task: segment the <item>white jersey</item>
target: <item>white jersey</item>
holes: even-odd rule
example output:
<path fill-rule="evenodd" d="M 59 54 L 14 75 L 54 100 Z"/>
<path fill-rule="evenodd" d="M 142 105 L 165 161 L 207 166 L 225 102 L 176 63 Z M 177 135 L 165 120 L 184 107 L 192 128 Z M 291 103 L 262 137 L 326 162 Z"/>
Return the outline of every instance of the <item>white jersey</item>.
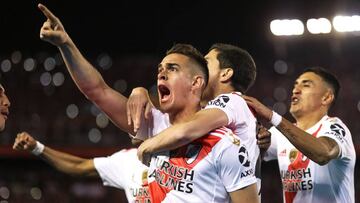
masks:
<path fill-rule="evenodd" d="M 247 149 L 245 145 L 240 144 L 239 138 L 234 135 L 230 129 L 222 128 L 214 131 L 187 145 L 175 150 L 158 154 L 152 157 L 148 175 L 149 186 L 152 196 L 153 203 L 164 202 L 229 202 L 230 198 L 228 193 L 256 183 L 256 179 L 248 157 Z M 159 133 L 170 125 L 168 116 L 153 108 L 153 117 L 143 124 L 138 132 L 138 137 L 155 135 Z"/>
<path fill-rule="evenodd" d="M 94 158 L 94 163 L 95 167 L 103 182 L 104 186 L 110 186 L 125 190 L 125 193 L 129 203 L 150 203 L 151 201 L 150 194 L 147 181 L 147 175 L 148 167 L 144 165 L 138 160 L 137 155 L 137 149 L 133 148 L 135 149 L 122 150 L 108 157 L 104 157 Z"/>
<path fill-rule="evenodd" d="M 305 131 L 316 137 L 328 137 L 336 141 L 340 149 L 340 154 L 337 158 L 322 166 L 310 160 L 300 152 L 289 142 L 285 136 L 274 127 L 269 130 L 272 134 L 271 139 L 271 145 L 264 158 L 265 160 L 278 159 L 279 166 L 283 187 L 283 198 L 285 203 L 354 203 L 354 171 L 356 156 L 351 134 L 347 127 L 339 118 L 324 116 L 318 123 Z"/>
<path fill-rule="evenodd" d="M 256 171 L 256 175 L 258 179 L 258 190 L 260 195 L 260 164 L 256 166 L 259 156 L 260 152 L 259 148 L 257 144 L 256 135 L 256 123 L 257 121 L 254 115 L 249 108 L 244 99 L 240 95 L 242 94 L 239 92 L 234 92 L 226 94 L 222 94 L 218 96 L 213 100 L 208 103 L 205 109 L 216 108 L 221 110 L 227 114 L 228 120 L 228 124 L 226 127 L 232 130 L 240 139 L 242 144 L 246 145 L 249 154 L 249 158 L 252 165 L 252 168 Z"/>

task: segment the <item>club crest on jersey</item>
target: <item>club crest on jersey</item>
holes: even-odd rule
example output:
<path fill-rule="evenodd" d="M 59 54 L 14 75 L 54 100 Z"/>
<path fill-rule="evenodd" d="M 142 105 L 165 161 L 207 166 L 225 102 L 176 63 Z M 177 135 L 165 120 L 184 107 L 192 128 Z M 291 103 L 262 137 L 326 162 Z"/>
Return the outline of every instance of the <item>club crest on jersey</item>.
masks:
<path fill-rule="evenodd" d="M 298 150 L 296 149 L 291 149 L 289 155 L 290 164 L 291 163 L 293 163 L 296 159 L 298 154 Z"/>
<path fill-rule="evenodd" d="M 227 133 L 228 137 L 232 143 L 238 146 L 240 145 L 240 140 L 232 131 L 228 131 Z"/>
<path fill-rule="evenodd" d="M 335 123 L 330 126 L 331 131 L 330 132 L 326 132 L 325 134 L 332 135 L 336 137 L 339 141 L 343 142 L 344 136 L 345 138 L 346 133 L 345 129 L 340 125 Z"/>
<path fill-rule="evenodd" d="M 220 96 L 217 99 L 209 101 L 208 105 L 211 106 L 211 105 L 218 106 L 224 108 L 226 107 L 226 103 L 231 99 L 228 96 L 224 95 Z"/>
<path fill-rule="evenodd" d="M 143 171 L 142 174 L 142 185 L 144 186 L 148 184 L 148 180 L 147 176 L 148 174 L 148 170 L 147 169 Z"/>
<path fill-rule="evenodd" d="M 248 152 L 246 148 L 244 147 L 246 146 L 241 146 L 239 150 L 238 158 L 240 162 L 243 166 L 248 167 L 250 166 L 250 161 L 248 159 Z"/>
<path fill-rule="evenodd" d="M 187 164 L 190 164 L 194 162 L 199 154 L 200 150 L 201 152 L 202 146 L 199 144 L 190 144 L 187 148 L 185 155 L 185 160 Z"/>

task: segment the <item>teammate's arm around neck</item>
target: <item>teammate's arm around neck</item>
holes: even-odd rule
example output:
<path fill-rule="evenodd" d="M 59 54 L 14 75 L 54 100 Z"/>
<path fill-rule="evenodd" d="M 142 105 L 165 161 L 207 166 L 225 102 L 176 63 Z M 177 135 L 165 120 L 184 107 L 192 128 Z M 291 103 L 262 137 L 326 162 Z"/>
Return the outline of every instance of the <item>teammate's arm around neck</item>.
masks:
<path fill-rule="evenodd" d="M 172 150 L 178 148 L 187 144 L 201 137 L 212 130 L 219 127 L 224 126 L 228 124 L 228 118 L 226 114 L 221 110 L 212 108 L 214 109 L 207 109 L 201 110 L 194 115 L 189 121 L 182 123 L 176 124 L 166 129 L 157 135 L 152 138 L 146 140 L 142 143 L 138 149 L 138 156 L 141 161 L 144 156 L 154 153 L 161 151 Z"/>

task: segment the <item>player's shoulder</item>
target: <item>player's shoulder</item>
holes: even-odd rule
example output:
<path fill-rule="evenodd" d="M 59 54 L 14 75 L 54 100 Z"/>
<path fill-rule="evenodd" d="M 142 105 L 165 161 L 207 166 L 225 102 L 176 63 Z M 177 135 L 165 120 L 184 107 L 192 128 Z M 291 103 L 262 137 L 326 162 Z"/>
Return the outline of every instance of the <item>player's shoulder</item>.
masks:
<path fill-rule="evenodd" d="M 216 98 L 223 98 L 225 100 L 233 100 L 242 101 L 246 102 L 245 101 L 243 98 L 241 93 L 239 92 L 231 92 L 229 93 L 224 93 L 217 96 Z"/>
<path fill-rule="evenodd" d="M 335 124 L 335 123 L 344 124 L 340 118 L 336 117 L 334 117 L 326 116 L 324 119 L 323 123 L 324 121 L 324 123 Z"/>
<path fill-rule="evenodd" d="M 246 104 L 245 100 L 241 97 L 241 93 L 237 92 L 230 92 L 232 93 L 227 93 L 221 94 L 214 98 L 213 100 L 209 101 L 207 105 L 210 106 L 214 106 L 225 107 L 230 103 L 236 103 L 236 105 L 246 105 Z"/>
<path fill-rule="evenodd" d="M 322 125 L 322 129 L 320 132 L 320 134 L 326 136 L 331 137 L 338 140 L 342 143 L 344 143 L 345 140 L 350 140 L 351 138 L 351 133 L 349 129 L 347 127 L 342 121 L 342 120 L 337 117 L 328 117 L 328 116 L 324 118 L 321 124 Z"/>
<path fill-rule="evenodd" d="M 325 116 L 321 124 L 326 128 L 324 129 L 331 128 L 329 129 L 338 128 L 342 128 L 347 129 L 347 126 L 345 124 L 340 118 L 336 117 L 333 117 Z"/>

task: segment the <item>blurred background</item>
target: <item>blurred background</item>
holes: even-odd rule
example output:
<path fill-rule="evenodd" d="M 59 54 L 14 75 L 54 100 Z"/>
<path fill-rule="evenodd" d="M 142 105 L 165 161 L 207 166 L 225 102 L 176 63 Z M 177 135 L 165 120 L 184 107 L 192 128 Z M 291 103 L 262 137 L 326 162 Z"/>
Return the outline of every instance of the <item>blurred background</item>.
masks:
<path fill-rule="evenodd" d="M 70 177 L 55 170 L 38 158 L 25 153 L 15 152 L 11 148 L 17 132 L 27 131 L 40 141 L 48 146 L 84 157 L 106 156 L 121 149 L 131 147 L 130 140 L 127 135 L 115 127 L 102 112 L 98 109 L 79 92 L 66 70 L 57 48 L 39 39 L 39 30 L 46 19 L 37 8 L 37 3 L 43 3 L 59 17 L 68 33 L 88 60 L 97 68 L 110 86 L 128 97 L 134 87 L 141 86 L 150 89 L 154 88 L 157 66 L 165 52 L 175 43 L 191 43 L 205 54 L 212 43 L 221 42 L 237 45 L 249 51 L 255 59 L 258 70 L 257 81 L 248 94 L 254 96 L 292 121 L 291 116 L 287 113 L 293 82 L 304 68 L 314 66 L 322 66 L 337 75 L 342 86 L 338 100 L 329 115 L 340 117 L 350 129 L 358 156 L 360 143 L 359 133 L 360 103 L 360 30 L 359 25 L 360 1 L 286 1 L 282 0 L 264 1 L 156 1 L 29 1 L 12 0 L 2 2 L 0 16 L 0 78 L 12 103 L 6 129 L 0 136 L 0 203 L 17 202 L 127 202 L 124 193 L 118 189 L 103 187 L 100 179 Z M 282 202 L 281 185 L 277 162 L 263 163 L 262 202 Z M 359 164 L 357 161 L 355 177 L 356 201 L 360 202 Z M 291 21 L 273 21 L 277 19 L 298 19 Z"/>

